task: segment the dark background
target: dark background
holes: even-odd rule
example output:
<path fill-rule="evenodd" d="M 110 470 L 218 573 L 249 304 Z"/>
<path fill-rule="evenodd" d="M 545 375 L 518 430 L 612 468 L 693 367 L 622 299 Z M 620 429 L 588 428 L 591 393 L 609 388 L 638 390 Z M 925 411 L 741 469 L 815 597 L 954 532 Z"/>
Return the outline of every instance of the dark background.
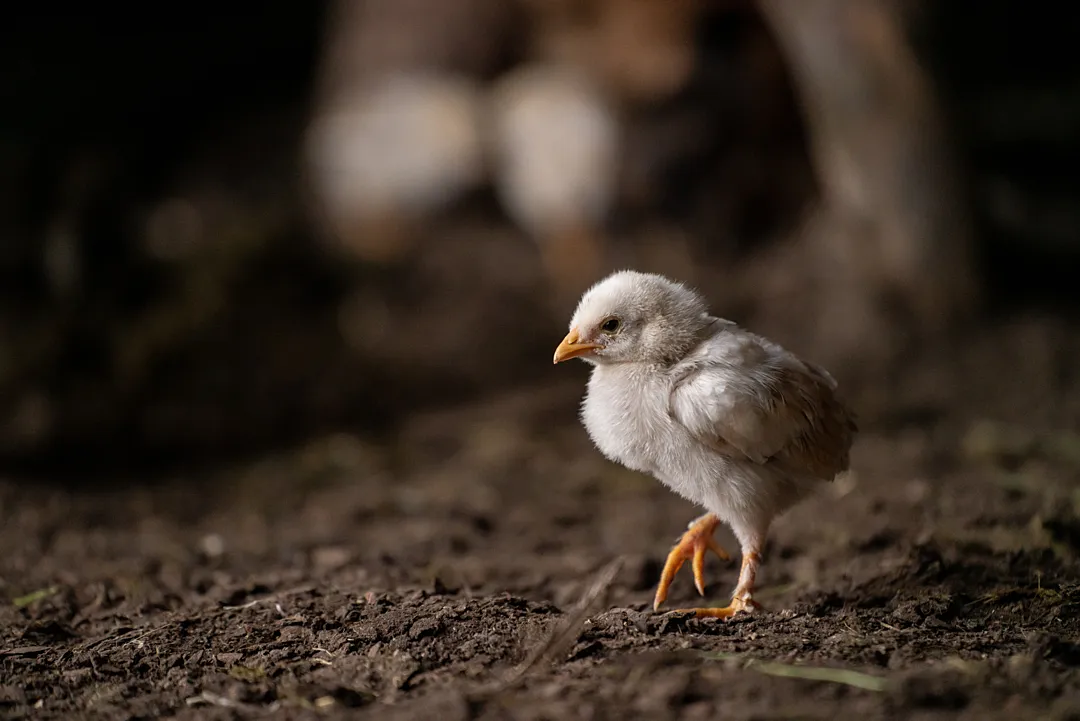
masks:
<path fill-rule="evenodd" d="M 485 374 L 426 362 L 408 372 L 348 353 L 328 319 L 350 286 L 377 286 L 391 271 L 345 265 L 312 239 L 297 142 L 312 104 L 326 7 L 321 3 L 273 4 L 128 14 L 76 5 L 10 9 L 2 31 L 4 115 L 0 130 L 2 321 L 6 362 L 0 365 L 0 390 L 7 419 L 0 440 L 5 465 L 65 463 L 108 466 L 156 455 L 176 461 L 263 447 L 342 423 L 384 427 L 401 409 L 441 401 L 448 387 L 458 388 L 458 401 L 498 384 L 545 377 L 541 366 L 504 347 L 479 359 Z M 1034 299 L 1061 313 L 1070 305 L 1076 260 L 1075 174 L 1080 57 L 1072 52 L 1069 25 L 1058 6 L 1000 2 L 923 4 L 911 34 L 939 89 L 974 208 L 980 278 L 988 285 L 984 309 L 1004 310 Z M 813 192 L 799 173 L 799 111 L 792 101 L 771 112 L 773 129 L 751 136 L 748 98 L 783 93 L 738 67 L 753 13 L 744 9 L 717 13 L 698 27 L 698 85 L 648 110 L 662 129 L 644 138 L 674 136 L 689 148 L 668 164 L 652 207 L 621 211 L 631 224 L 659 216 L 686 228 L 716 264 L 729 264 L 729 247 L 755 247 L 790 229 Z M 153 258 L 141 241 L 147 211 L 171 196 L 212 192 L 229 205 L 208 248 L 180 263 Z M 556 328 L 523 297 L 517 301 L 532 321 L 509 342 L 531 351 L 546 348 Z M 50 277 L 49 235 L 67 234 L 70 282 Z M 455 291 L 428 286 L 418 259 L 393 272 L 424 294 Z M 503 244 L 522 244 L 493 201 L 478 213 L 507 237 Z M 33 407 L 43 419 L 33 429 L 20 428 L 19 409 Z M 229 246 L 245 245 L 244 259 L 227 259 Z M 406 318 L 423 302 L 404 298 Z M 218 298 L 200 311 L 198 295 Z M 528 287 L 515 295 L 543 294 L 543 288 Z M 749 162 L 754 178 L 738 177 Z M 443 381 L 467 377 L 465 387 Z"/>

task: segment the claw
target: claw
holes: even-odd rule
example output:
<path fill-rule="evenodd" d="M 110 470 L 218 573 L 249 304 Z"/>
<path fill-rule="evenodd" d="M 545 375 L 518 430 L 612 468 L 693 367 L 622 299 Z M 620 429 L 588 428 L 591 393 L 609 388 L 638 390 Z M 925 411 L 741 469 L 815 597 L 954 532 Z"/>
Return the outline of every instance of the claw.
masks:
<path fill-rule="evenodd" d="M 704 569 L 705 553 L 708 547 L 703 544 L 695 544 L 694 553 L 692 564 L 692 568 L 695 586 L 700 596 L 704 596 Z"/>

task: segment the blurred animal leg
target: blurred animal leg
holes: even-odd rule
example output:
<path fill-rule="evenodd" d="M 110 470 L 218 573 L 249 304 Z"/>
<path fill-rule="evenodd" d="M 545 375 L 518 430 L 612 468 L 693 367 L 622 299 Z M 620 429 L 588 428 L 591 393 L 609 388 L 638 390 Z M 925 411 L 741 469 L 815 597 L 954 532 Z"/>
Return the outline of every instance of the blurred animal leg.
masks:
<path fill-rule="evenodd" d="M 606 253 L 605 241 L 601 233 L 577 223 L 542 239 L 540 245 L 542 260 L 548 279 L 557 295 L 576 297 L 600 275 L 604 264 Z"/>

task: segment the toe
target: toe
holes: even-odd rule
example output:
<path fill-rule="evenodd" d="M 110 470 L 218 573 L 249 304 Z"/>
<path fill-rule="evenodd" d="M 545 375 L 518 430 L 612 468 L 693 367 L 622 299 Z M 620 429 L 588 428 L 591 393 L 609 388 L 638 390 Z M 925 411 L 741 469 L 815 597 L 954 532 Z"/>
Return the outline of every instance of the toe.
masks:
<path fill-rule="evenodd" d="M 709 549 L 718 556 L 721 560 L 728 561 L 730 560 L 730 556 L 715 540 L 712 536 L 709 536 L 705 539 Z"/>
<path fill-rule="evenodd" d="M 692 566 L 695 586 L 699 594 L 705 596 L 704 564 L 706 552 L 708 548 L 706 544 L 698 544 L 694 551 Z"/>
<path fill-rule="evenodd" d="M 729 619 L 740 613 L 751 613 L 761 608 L 757 602 L 748 599 L 746 600 L 735 598 L 727 607 L 713 608 L 700 608 L 692 609 L 696 617 L 701 618 L 710 618 Z"/>
<path fill-rule="evenodd" d="M 697 618 L 710 618 L 727 619 L 732 617 L 740 611 L 729 604 L 729 606 L 720 608 L 700 608 L 692 609 Z"/>
<path fill-rule="evenodd" d="M 654 610 L 658 609 L 667 597 L 669 589 L 675 576 L 685 561 L 685 557 L 678 546 L 672 550 L 667 559 L 658 584 L 654 600 Z"/>

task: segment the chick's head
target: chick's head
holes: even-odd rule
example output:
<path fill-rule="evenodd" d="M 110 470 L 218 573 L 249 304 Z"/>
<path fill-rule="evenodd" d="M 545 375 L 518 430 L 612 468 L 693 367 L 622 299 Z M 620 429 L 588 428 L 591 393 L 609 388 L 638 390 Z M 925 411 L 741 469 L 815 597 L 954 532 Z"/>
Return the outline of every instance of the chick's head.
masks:
<path fill-rule="evenodd" d="M 637 363 L 666 364 L 683 357 L 696 341 L 698 332 L 708 321 L 707 307 L 702 297 L 692 289 L 659 275 L 626 270 L 617 272 L 593 285 L 582 297 L 570 323 L 569 332 L 555 352 L 554 362 L 558 363 L 572 358 L 579 358 L 592 364 Z"/>

